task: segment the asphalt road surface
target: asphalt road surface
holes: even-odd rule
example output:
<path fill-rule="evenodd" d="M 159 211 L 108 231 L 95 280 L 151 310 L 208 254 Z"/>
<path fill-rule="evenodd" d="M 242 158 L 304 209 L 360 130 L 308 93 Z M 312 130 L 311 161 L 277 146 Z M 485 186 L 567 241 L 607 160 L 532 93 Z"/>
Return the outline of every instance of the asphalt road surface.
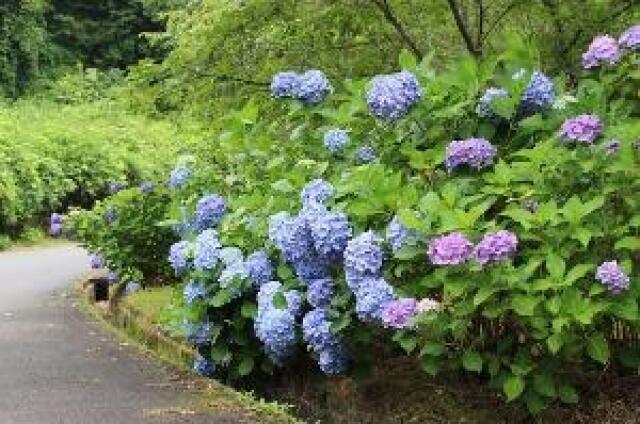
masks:
<path fill-rule="evenodd" d="M 186 391 L 183 383 L 177 383 L 177 373 L 138 354 L 132 348 L 109 337 L 79 311 L 69 295 L 72 282 L 88 271 L 88 258 L 84 251 L 70 244 L 0 253 L 0 424 L 98 424 L 179 423 L 235 423 L 240 421 L 226 415 L 204 416 L 185 407 L 193 394 Z"/>

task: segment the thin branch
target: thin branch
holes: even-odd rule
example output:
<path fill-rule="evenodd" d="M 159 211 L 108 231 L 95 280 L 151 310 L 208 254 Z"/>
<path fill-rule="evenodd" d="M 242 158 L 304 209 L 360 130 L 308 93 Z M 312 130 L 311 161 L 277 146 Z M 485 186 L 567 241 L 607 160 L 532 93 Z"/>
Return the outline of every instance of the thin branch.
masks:
<path fill-rule="evenodd" d="M 465 24 L 458 5 L 455 0 L 447 0 L 450 9 L 452 13 L 457 27 L 462 36 L 465 43 L 468 51 L 473 55 L 477 57 L 481 56 L 481 51 L 478 50 L 474 44 L 472 37 L 469 30 Z"/>
<path fill-rule="evenodd" d="M 393 12 L 393 11 L 387 0 L 372 0 L 374 4 L 378 7 L 386 19 L 394 28 L 398 33 L 404 42 L 418 59 L 422 59 L 423 55 L 415 40 Z"/>
<path fill-rule="evenodd" d="M 489 35 L 495 30 L 498 25 L 506 16 L 508 14 L 517 6 L 525 2 L 522 0 L 515 0 L 503 9 L 490 26 L 485 32 L 483 36 L 482 43 L 486 41 Z"/>
<path fill-rule="evenodd" d="M 477 8 L 477 22 L 478 28 L 476 40 L 476 45 L 479 50 L 482 50 L 483 42 L 484 21 L 485 15 L 485 9 L 484 5 L 483 0 L 475 0 Z"/>

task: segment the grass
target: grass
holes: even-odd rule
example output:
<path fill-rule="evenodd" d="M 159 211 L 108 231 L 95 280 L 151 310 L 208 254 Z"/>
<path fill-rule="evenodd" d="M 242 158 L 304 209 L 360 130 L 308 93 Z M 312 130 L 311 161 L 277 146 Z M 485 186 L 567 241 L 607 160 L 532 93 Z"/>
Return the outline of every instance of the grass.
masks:
<path fill-rule="evenodd" d="M 162 313 L 171 302 L 174 291 L 173 287 L 167 286 L 165 287 L 150 288 L 131 294 L 122 300 L 126 304 L 139 311 L 153 323 L 157 324 L 161 322 L 161 317 Z"/>
<path fill-rule="evenodd" d="M 46 235 L 45 232 L 40 229 L 29 229 L 22 234 L 19 239 L 13 239 L 5 235 L 0 235 L 0 252 L 8 250 L 38 247 L 43 247 L 59 245 L 69 243 L 69 241 L 65 239 L 60 239 L 52 238 Z"/>

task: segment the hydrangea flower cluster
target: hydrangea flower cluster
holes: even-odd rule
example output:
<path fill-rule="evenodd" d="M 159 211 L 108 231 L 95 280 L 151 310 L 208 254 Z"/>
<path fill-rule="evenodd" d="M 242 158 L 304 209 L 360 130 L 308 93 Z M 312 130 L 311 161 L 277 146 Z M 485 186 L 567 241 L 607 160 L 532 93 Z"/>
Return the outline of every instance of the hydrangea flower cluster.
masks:
<path fill-rule="evenodd" d="M 187 241 L 180 241 L 175 243 L 170 247 L 169 260 L 171 266 L 176 274 L 178 275 L 188 270 L 189 264 L 189 258 L 192 248 L 191 244 Z"/>
<path fill-rule="evenodd" d="M 266 252 L 260 250 L 254 252 L 247 257 L 245 264 L 250 281 L 251 280 L 255 287 L 259 287 L 271 281 L 274 273 L 274 270 L 270 260 Z"/>
<path fill-rule="evenodd" d="M 213 377 L 215 373 L 216 369 L 215 368 L 215 364 L 198 353 L 194 361 L 193 370 L 197 374 L 206 377 Z"/>
<path fill-rule="evenodd" d="M 477 105 L 476 110 L 477 114 L 482 117 L 493 119 L 497 118 L 497 115 L 494 110 L 493 105 L 496 100 L 502 98 L 506 98 L 508 95 L 508 91 L 502 88 L 491 87 L 486 89 L 482 96 L 480 98 Z"/>
<path fill-rule="evenodd" d="M 171 172 L 168 185 L 172 189 L 179 189 L 183 187 L 187 183 L 191 176 L 191 170 L 184 166 L 178 166 Z"/>
<path fill-rule="evenodd" d="M 346 369 L 348 365 L 348 354 L 341 340 L 331 329 L 331 324 L 327 310 L 321 308 L 317 308 L 310 311 L 304 316 L 302 324 L 303 332 L 303 337 L 305 341 L 319 357 L 319 365 L 322 371 L 327 374 L 332 375 L 343 373 Z"/>
<path fill-rule="evenodd" d="M 614 38 L 608 35 L 604 35 L 595 37 L 589 46 L 586 52 L 582 56 L 582 63 L 584 68 L 587 69 L 593 68 L 605 64 L 614 65 L 621 59 L 621 52 L 618 45 L 618 41 Z"/>
<path fill-rule="evenodd" d="M 242 260 L 225 265 L 226 266 L 220 274 L 218 281 L 221 288 L 228 290 L 236 297 L 241 295 L 241 287 L 237 284 L 249 278 L 248 271 L 243 260 Z"/>
<path fill-rule="evenodd" d="M 619 294 L 628 289 L 630 280 L 628 277 L 615 260 L 603 262 L 597 269 L 596 272 L 596 279 L 600 281 L 604 285 L 614 294 Z"/>
<path fill-rule="evenodd" d="M 555 88 L 550 78 L 538 71 L 534 71 L 529 82 L 522 95 L 519 107 L 519 115 L 525 117 L 542 112 L 552 106 L 556 97 Z"/>
<path fill-rule="evenodd" d="M 626 30 L 619 38 L 618 42 L 620 46 L 626 49 L 636 50 L 640 49 L 640 25 L 634 25 Z"/>
<path fill-rule="evenodd" d="M 343 150 L 350 140 L 349 136 L 346 130 L 335 128 L 327 131 L 324 135 L 323 140 L 325 148 L 332 154 L 336 154 Z"/>
<path fill-rule="evenodd" d="M 584 144 L 590 144 L 594 142 L 603 129 L 603 125 L 599 117 L 595 115 L 584 114 L 576 117 L 567 119 L 561 127 L 560 136 L 564 141 L 571 143 L 576 142 Z"/>
<path fill-rule="evenodd" d="M 352 230 L 348 221 L 346 214 L 339 212 L 326 212 L 317 214 L 316 219 L 308 220 L 308 224 L 316 251 L 323 257 L 330 259 L 337 260 L 341 259 L 343 253 L 352 234 Z"/>
<path fill-rule="evenodd" d="M 116 221 L 118 217 L 118 212 L 115 206 L 110 206 L 108 207 L 107 207 L 104 213 L 104 219 L 108 224 L 112 224 Z"/>
<path fill-rule="evenodd" d="M 328 307 L 335 292 L 335 285 L 332 279 L 328 278 L 318 278 L 320 279 L 311 280 L 308 285 L 306 295 L 308 303 L 315 308 L 321 308 Z"/>
<path fill-rule="evenodd" d="M 401 223 L 399 218 L 397 215 L 393 217 L 386 230 L 386 240 L 390 245 L 393 252 L 397 252 L 402 249 L 406 244 L 415 245 L 418 238 L 418 234 L 416 230 L 408 228 Z"/>
<path fill-rule="evenodd" d="M 136 281 L 129 281 L 126 286 L 125 289 L 125 293 L 126 295 L 130 295 L 139 291 L 143 288 L 142 287 L 140 283 Z"/>
<path fill-rule="evenodd" d="M 613 139 L 608 141 L 605 144 L 605 151 L 608 156 L 616 154 L 620 149 L 621 147 L 621 143 L 618 139 Z"/>
<path fill-rule="evenodd" d="M 117 272 L 113 271 L 109 271 L 107 274 L 107 280 L 110 285 L 116 284 L 120 279 L 120 275 Z"/>
<path fill-rule="evenodd" d="M 445 164 L 449 172 L 460 166 L 465 165 L 479 170 L 484 167 L 491 165 L 498 150 L 488 141 L 482 138 L 469 138 L 471 139 L 453 141 L 447 146 Z"/>
<path fill-rule="evenodd" d="M 220 195 L 207 195 L 200 199 L 196 205 L 195 216 L 195 224 L 197 231 L 201 231 L 205 229 L 217 226 L 225 214 L 226 212 L 226 202 Z"/>
<path fill-rule="evenodd" d="M 152 191 L 155 187 L 155 185 L 153 182 L 149 181 L 144 181 L 138 186 L 138 190 L 142 193 L 148 193 Z"/>
<path fill-rule="evenodd" d="M 377 159 L 375 151 L 372 146 L 368 145 L 360 146 L 355 153 L 355 161 L 359 164 L 365 164 L 373 162 Z"/>
<path fill-rule="evenodd" d="M 203 321 L 199 322 L 189 322 L 185 323 L 185 336 L 188 341 L 194 345 L 198 347 L 206 346 L 210 343 L 213 333 L 213 325 L 208 321 Z"/>
<path fill-rule="evenodd" d="M 220 250 L 222 246 L 219 240 L 217 232 L 213 229 L 207 229 L 198 235 L 194 243 L 194 268 L 200 270 L 210 270 L 214 269 L 217 263 Z"/>
<path fill-rule="evenodd" d="M 274 98 L 296 98 L 307 104 L 316 104 L 322 101 L 333 89 L 325 74 L 319 70 L 310 70 L 302 74 L 300 74 L 290 71 L 281 72 L 273 76 L 271 86 L 271 93 Z"/>
<path fill-rule="evenodd" d="M 183 237 L 193 231 L 194 227 L 193 219 L 189 215 L 186 206 L 180 206 L 179 210 L 180 212 L 180 218 L 177 223 L 173 225 L 173 229 L 178 236 Z"/>
<path fill-rule="evenodd" d="M 273 299 L 276 293 L 282 289 L 282 284 L 276 281 L 272 281 L 261 286 L 257 296 L 258 302 L 258 310 L 254 325 L 256 336 L 263 343 L 265 351 L 276 365 L 282 365 L 285 359 L 291 355 L 295 347 L 296 337 L 296 327 L 295 318 L 301 306 L 301 299 L 298 292 L 290 291 L 285 294 L 287 301 L 287 307 L 280 309 L 276 308 L 273 303 Z"/>
<path fill-rule="evenodd" d="M 421 88 L 415 76 L 406 70 L 397 73 L 385 75 L 379 75 L 373 78 L 366 94 L 366 99 L 369 109 L 373 115 L 383 120 L 392 121 L 396 120 L 406 115 L 409 111 L 421 98 Z"/>
<path fill-rule="evenodd" d="M 433 239 L 429 242 L 428 249 L 428 256 L 432 264 L 437 265 L 458 265 L 467 261 L 471 256 L 474 250 L 473 245 L 462 233 L 454 232 L 447 235 L 440 236 Z"/>
<path fill-rule="evenodd" d="M 183 295 L 185 304 L 190 305 L 194 303 L 198 299 L 205 299 L 207 295 L 207 291 L 206 287 L 204 283 L 191 280 L 185 286 L 183 291 Z"/>
<path fill-rule="evenodd" d="M 301 192 L 301 199 L 304 206 L 312 206 L 317 203 L 323 203 L 334 196 L 335 190 L 331 184 L 322 179 L 315 179 L 304 186 Z"/>
<path fill-rule="evenodd" d="M 105 261 L 102 255 L 98 254 L 93 254 L 89 256 L 90 267 L 93 269 L 100 269 L 105 267 Z"/>
<path fill-rule="evenodd" d="M 417 312 L 417 301 L 413 298 L 401 298 L 387 303 L 382 312 L 382 321 L 385 327 L 399 329 L 410 328 L 414 326 L 412 320 Z"/>
<path fill-rule="evenodd" d="M 63 231 L 64 225 L 64 216 L 60 214 L 56 213 L 52 213 L 50 217 L 50 221 L 49 234 L 53 237 L 57 237 L 61 236 Z"/>
<path fill-rule="evenodd" d="M 494 233 L 486 234 L 476 246 L 475 251 L 475 257 L 477 262 L 483 265 L 493 263 L 511 258 L 516 253 L 518 242 L 516 235 L 506 230 L 501 230 Z"/>
<path fill-rule="evenodd" d="M 125 189 L 127 185 L 126 182 L 119 181 L 109 182 L 109 193 L 113 195 Z"/>

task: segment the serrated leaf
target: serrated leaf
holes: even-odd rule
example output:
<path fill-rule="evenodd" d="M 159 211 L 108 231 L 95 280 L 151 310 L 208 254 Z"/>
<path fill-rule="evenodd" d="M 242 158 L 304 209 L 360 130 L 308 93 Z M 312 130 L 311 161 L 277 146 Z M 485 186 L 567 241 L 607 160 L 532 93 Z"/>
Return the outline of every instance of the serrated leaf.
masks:
<path fill-rule="evenodd" d="M 608 343 L 602 333 L 595 333 L 588 338 L 587 347 L 587 352 L 591 358 L 599 362 L 604 364 L 608 362 L 610 355 Z"/>
<path fill-rule="evenodd" d="M 238 374 L 242 376 L 244 376 L 248 375 L 253 371 L 255 363 L 253 358 L 249 356 L 245 356 L 242 360 L 238 366 Z"/>
<path fill-rule="evenodd" d="M 468 350 L 463 354 L 462 359 L 462 363 L 465 369 L 469 371 L 480 372 L 482 371 L 483 360 L 480 354 L 474 351 Z"/>
<path fill-rule="evenodd" d="M 482 286 L 478 291 L 474 297 L 473 302 L 474 306 L 477 306 L 484 302 L 492 296 L 492 295 L 498 291 L 498 288 L 489 286 Z"/>
<path fill-rule="evenodd" d="M 553 334 L 547 338 L 547 346 L 549 350 L 552 354 L 556 354 L 561 348 L 563 344 L 563 337 L 561 333 L 555 333 Z"/>
<path fill-rule="evenodd" d="M 552 278 L 557 281 L 561 281 L 562 278 L 565 272 L 566 266 L 565 261 L 560 256 L 553 252 L 549 252 L 547 255 L 545 264 L 547 270 Z"/>
<path fill-rule="evenodd" d="M 511 299 L 511 308 L 518 314 L 522 316 L 533 316 L 535 307 L 540 303 L 538 298 L 526 295 L 520 294 L 516 294 Z"/>
<path fill-rule="evenodd" d="M 557 394 L 555 385 L 552 376 L 548 373 L 535 373 L 533 381 L 533 387 L 538 393 L 551 398 L 555 398 Z"/>
<path fill-rule="evenodd" d="M 518 376 L 512 375 L 506 379 L 503 384 L 503 390 L 507 398 L 507 401 L 510 402 L 514 400 L 520 396 L 524 390 L 525 384 L 524 380 Z"/>
<path fill-rule="evenodd" d="M 615 244 L 614 248 L 617 249 L 625 249 L 634 251 L 636 250 L 640 250 L 640 237 L 624 237 L 624 238 L 620 240 Z"/>
<path fill-rule="evenodd" d="M 570 270 L 567 274 L 564 279 L 564 285 L 571 285 L 576 281 L 583 277 L 590 271 L 595 267 L 591 264 L 578 264 Z"/>
<path fill-rule="evenodd" d="M 558 389 L 558 396 L 563 403 L 574 404 L 578 402 L 578 396 L 577 392 L 574 387 L 568 384 L 561 384 Z"/>
<path fill-rule="evenodd" d="M 420 352 L 420 356 L 428 355 L 433 356 L 439 356 L 443 354 L 445 350 L 445 345 L 440 342 L 430 341 L 424 342 L 424 344 Z"/>

